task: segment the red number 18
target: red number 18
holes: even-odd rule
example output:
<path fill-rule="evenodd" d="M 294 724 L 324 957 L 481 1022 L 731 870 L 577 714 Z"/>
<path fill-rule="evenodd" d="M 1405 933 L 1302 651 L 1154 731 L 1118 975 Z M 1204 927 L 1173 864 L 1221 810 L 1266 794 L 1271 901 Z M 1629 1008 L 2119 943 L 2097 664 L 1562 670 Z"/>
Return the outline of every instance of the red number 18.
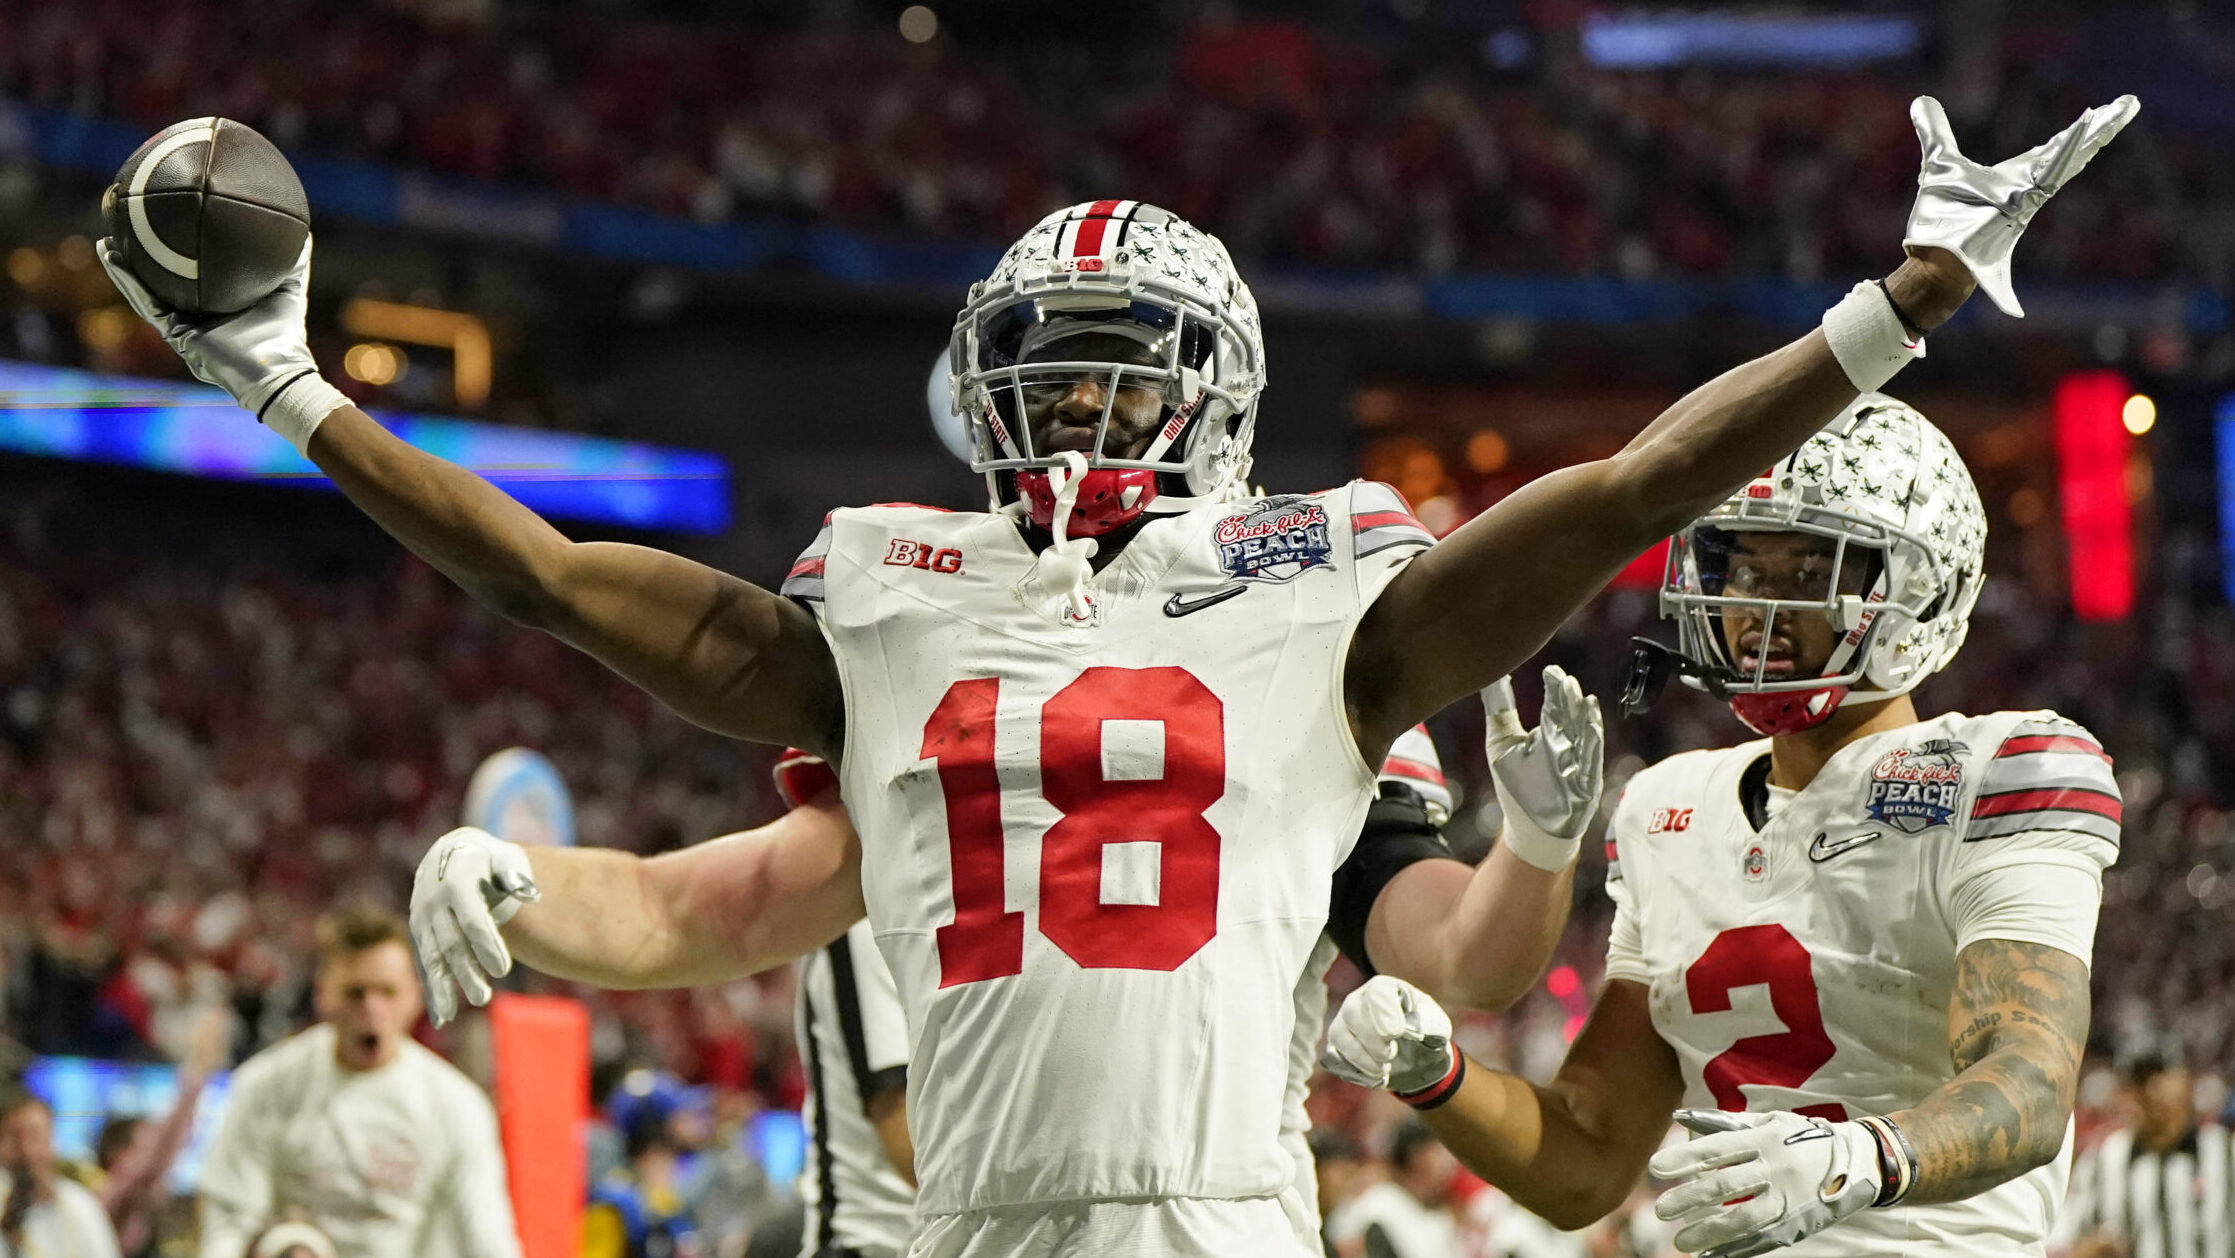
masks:
<path fill-rule="evenodd" d="M 1090 668 L 1041 706 L 1041 795 L 1064 815 L 1043 835 L 1039 874 L 1039 931 L 1083 967 L 1175 970 L 1215 935 L 1221 837 L 1202 815 L 1225 790 L 1223 704 L 1183 668 Z M 1005 855 L 999 784 L 993 757 L 998 678 L 954 682 L 930 715 L 919 755 L 936 761 L 947 818 L 956 920 L 936 930 L 943 988 L 1022 972 L 1023 914 L 1004 907 Z M 1103 904 L 1102 871 L 1106 845 L 1141 840 L 1159 844 L 1157 904 Z M 1164 734 L 1161 777 L 1136 779 L 1105 777 L 1104 721 L 1156 722 Z"/>

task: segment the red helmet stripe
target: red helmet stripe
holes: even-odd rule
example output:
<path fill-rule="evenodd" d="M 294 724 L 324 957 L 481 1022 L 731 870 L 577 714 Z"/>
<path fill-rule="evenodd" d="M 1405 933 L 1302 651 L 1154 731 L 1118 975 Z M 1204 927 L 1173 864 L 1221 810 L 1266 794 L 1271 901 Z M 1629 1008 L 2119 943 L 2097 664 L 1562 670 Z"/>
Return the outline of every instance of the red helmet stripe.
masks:
<path fill-rule="evenodd" d="M 1072 258 L 1096 257 L 1100 255 L 1106 233 L 1112 218 L 1121 202 L 1115 199 L 1094 202 L 1088 208 L 1086 216 L 1077 226 Z"/>

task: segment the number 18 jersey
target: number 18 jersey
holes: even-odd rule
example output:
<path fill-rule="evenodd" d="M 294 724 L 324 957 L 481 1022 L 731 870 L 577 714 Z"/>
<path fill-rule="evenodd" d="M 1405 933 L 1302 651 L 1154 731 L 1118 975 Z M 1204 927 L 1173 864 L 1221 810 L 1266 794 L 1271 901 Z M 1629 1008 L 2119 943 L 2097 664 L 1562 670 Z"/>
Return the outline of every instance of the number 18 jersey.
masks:
<path fill-rule="evenodd" d="M 817 615 L 837 662 L 847 704 L 842 793 L 861 835 L 867 916 L 903 997 L 915 1045 L 908 1095 L 925 1217 L 1032 1203 L 1120 1198 L 1272 1198 L 1289 1186 L 1292 1167 L 1279 1139 L 1294 991 L 1326 920 L 1331 875 L 1356 839 L 1375 781 L 1349 734 L 1342 683 L 1351 635 L 1376 594 L 1431 539 L 1387 486 L 1359 483 L 1323 494 L 1264 498 L 1154 519 L 1089 584 L 1083 616 L 1048 582 L 1012 516 L 890 506 L 836 511 L 783 588 Z"/>
<path fill-rule="evenodd" d="M 1791 1110 L 1836 1121 L 1912 1107 L 1954 1076 L 1947 1017 L 1959 952 L 1982 938 L 2051 946 L 2090 960 L 2102 870 L 2116 857 L 2122 807 L 2108 757 L 2085 729 L 2046 711 L 1973 717 L 1951 714 L 1855 740 L 1835 753 L 1809 785 L 1770 810 L 1768 740 L 1674 756 L 1632 777 L 1610 824 L 1608 889 L 1617 906 L 1606 976 L 1646 984 L 1655 1028 L 1680 1060 L 1688 1106 L 1739 1111 Z M 1905 1255 L 2038 1255 L 2062 1197 L 2070 1156 L 2070 1137 L 2054 1162 L 1961 1202 L 1864 1210 L 1784 1251 L 1805 1258 Z"/>

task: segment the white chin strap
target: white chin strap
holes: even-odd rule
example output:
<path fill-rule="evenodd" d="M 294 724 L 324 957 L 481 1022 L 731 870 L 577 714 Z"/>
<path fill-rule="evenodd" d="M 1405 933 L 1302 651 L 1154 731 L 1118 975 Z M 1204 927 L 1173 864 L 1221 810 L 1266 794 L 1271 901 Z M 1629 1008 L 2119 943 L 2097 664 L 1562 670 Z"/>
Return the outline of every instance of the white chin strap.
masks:
<path fill-rule="evenodd" d="M 1079 490 L 1079 482 L 1089 468 L 1084 454 L 1070 450 L 1060 455 L 1061 466 L 1047 472 L 1055 498 L 1051 530 L 1054 543 L 1040 554 L 1036 562 L 1037 577 L 1045 587 L 1062 591 L 1072 617 L 1084 620 L 1091 612 L 1086 587 L 1092 574 L 1091 561 L 1099 549 L 1094 538 L 1068 538 L 1067 527 Z"/>

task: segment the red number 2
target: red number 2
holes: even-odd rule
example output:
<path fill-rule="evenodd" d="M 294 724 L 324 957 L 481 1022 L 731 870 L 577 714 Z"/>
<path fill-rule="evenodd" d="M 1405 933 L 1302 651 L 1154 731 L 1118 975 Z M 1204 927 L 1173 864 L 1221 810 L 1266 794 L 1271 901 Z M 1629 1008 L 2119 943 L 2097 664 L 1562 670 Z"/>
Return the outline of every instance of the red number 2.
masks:
<path fill-rule="evenodd" d="M 1825 1031 L 1810 955 L 1782 924 L 1768 923 L 1723 930 L 1686 972 L 1687 992 L 1694 1015 L 1731 1011 L 1731 992 L 1742 987 L 1766 984 L 1773 1012 L 1786 1027 L 1785 1032 L 1745 1037 L 1705 1064 L 1702 1075 L 1721 1109 L 1737 1112 L 1749 1107 L 1740 1085 L 1755 1084 L 1797 1089 L 1833 1057 L 1837 1049 Z M 1799 1114 L 1841 1122 L 1848 1117 L 1843 1106 L 1833 1102 L 1797 1108 Z"/>
<path fill-rule="evenodd" d="M 1225 793 L 1223 704 L 1185 669 L 1095 667 L 1058 692 L 1040 710 L 1042 795 L 1064 815 L 1043 836 L 1039 879 L 1040 931 L 1083 967 L 1173 970 L 1215 935 L 1221 837 L 1202 814 Z M 1004 831 L 993 743 L 999 679 L 960 680 L 948 689 L 928 721 L 919 755 L 936 761 L 947 817 L 956 920 L 936 930 L 943 988 L 1022 972 L 1023 913 L 1004 909 Z M 1157 904 L 1103 904 L 1102 873 L 1107 844 L 1145 841 L 1158 844 Z M 1159 778 L 1105 777 L 1105 721 L 1138 721 L 1159 724 L 1164 739 Z"/>

